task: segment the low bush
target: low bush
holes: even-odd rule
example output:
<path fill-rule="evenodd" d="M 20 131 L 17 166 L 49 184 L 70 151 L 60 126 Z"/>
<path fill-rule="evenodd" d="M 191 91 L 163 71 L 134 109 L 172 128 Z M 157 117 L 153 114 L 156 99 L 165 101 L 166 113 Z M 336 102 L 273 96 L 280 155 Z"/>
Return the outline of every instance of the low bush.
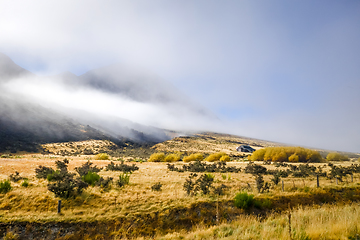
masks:
<path fill-rule="evenodd" d="M 166 162 L 175 162 L 180 161 L 181 156 L 178 154 L 170 154 L 166 156 L 164 160 Z"/>
<path fill-rule="evenodd" d="M 29 186 L 29 182 L 28 179 L 24 179 L 24 180 L 21 184 L 22 187 L 28 187 Z"/>
<path fill-rule="evenodd" d="M 159 182 L 155 184 L 151 187 L 152 191 L 161 191 L 162 184 Z"/>
<path fill-rule="evenodd" d="M 119 175 L 119 180 L 118 178 L 117 185 L 120 187 L 122 187 L 128 184 L 129 184 L 130 176 L 130 174 L 128 173 L 123 173 Z"/>
<path fill-rule="evenodd" d="M 98 186 L 104 189 L 109 189 L 113 180 L 113 178 L 112 177 L 108 177 L 106 178 L 100 177 L 99 181 L 96 182 L 96 186 Z"/>
<path fill-rule="evenodd" d="M 252 206 L 254 205 L 254 196 L 253 194 L 249 195 L 248 196 L 247 192 L 241 192 L 237 194 L 236 195 L 234 199 L 234 205 L 239 208 L 244 209 L 248 209 Z"/>
<path fill-rule="evenodd" d="M 95 172 L 89 171 L 86 175 L 82 176 L 81 179 L 88 184 L 94 187 L 97 181 L 98 182 L 100 180 L 100 176 Z"/>
<path fill-rule="evenodd" d="M 183 158 L 183 161 L 186 162 L 198 161 L 202 161 L 204 158 L 202 154 L 200 153 L 194 153 L 196 154 L 192 154 Z"/>
<path fill-rule="evenodd" d="M 19 172 L 16 171 L 15 174 L 10 174 L 9 179 L 14 182 L 17 182 L 23 179 L 24 178 L 20 176 Z"/>
<path fill-rule="evenodd" d="M 227 167 L 226 162 L 221 162 L 221 161 L 210 164 L 205 163 L 205 162 L 196 161 L 193 163 L 189 163 L 188 165 L 184 165 L 180 168 L 174 166 L 176 165 L 172 164 L 167 164 L 168 170 L 172 171 L 183 172 L 223 172 L 221 173 L 230 172 L 234 172 L 236 173 L 241 171 L 241 168 L 237 168 L 234 166 L 228 166 Z"/>
<path fill-rule="evenodd" d="M 224 156 L 227 156 L 227 154 L 223 152 L 218 152 L 220 153 L 214 153 L 209 155 L 205 160 L 206 161 L 211 162 L 220 161 L 220 158 Z"/>
<path fill-rule="evenodd" d="M 11 191 L 12 187 L 11 188 L 11 184 L 9 180 L 3 180 L 5 181 L 1 181 L 0 184 L 0 193 L 4 193 L 4 194 L 10 191 Z"/>
<path fill-rule="evenodd" d="M 165 154 L 161 152 L 157 153 L 153 153 L 150 157 L 148 161 L 151 162 L 160 162 L 164 161 L 165 157 Z"/>
<path fill-rule="evenodd" d="M 108 171 L 119 171 L 126 172 L 124 173 L 130 172 L 130 173 L 139 169 L 135 164 L 130 165 L 124 164 L 122 161 L 121 164 L 115 164 L 112 162 L 106 166 L 105 170 Z"/>
<path fill-rule="evenodd" d="M 109 160 L 110 157 L 109 156 L 107 153 L 100 153 L 95 156 L 95 160 Z"/>
<path fill-rule="evenodd" d="M 328 154 L 326 158 L 329 161 L 349 161 L 349 160 L 348 156 L 340 154 L 336 152 L 332 152 Z"/>
<path fill-rule="evenodd" d="M 267 172 L 267 168 L 263 166 L 249 162 L 245 168 L 245 173 L 249 173 L 254 175 L 261 174 L 265 174 Z"/>
<path fill-rule="evenodd" d="M 198 194 L 196 193 L 200 192 L 205 195 L 209 194 L 211 190 L 213 187 L 212 185 L 214 181 L 214 175 L 210 174 L 205 174 L 201 175 L 198 179 L 194 180 L 193 179 L 198 176 L 196 175 L 198 174 L 191 173 L 188 179 L 186 179 L 184 184 L 183 187 L 187 194 L 192 196 Z"/>

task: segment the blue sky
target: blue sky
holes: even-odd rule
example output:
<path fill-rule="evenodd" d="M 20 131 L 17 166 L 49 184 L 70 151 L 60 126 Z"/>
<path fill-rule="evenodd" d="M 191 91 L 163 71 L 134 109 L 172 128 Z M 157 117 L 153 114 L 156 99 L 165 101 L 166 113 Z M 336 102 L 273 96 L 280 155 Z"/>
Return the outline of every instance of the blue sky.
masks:
<path fill-rule="evenodd" d="M 19 65 L 41 75 L 70 71 L 78 75 L 92 69 L 118 62 L 147 69 L 170 82 L 194 100 L 214 112 L 224 123 L 224 127 L 216 128 L 230 133 L 305 146 L 348 151 L 360 152 L 360 1 L 354 1 L 160 1 L 14 1 L 0 0 L 0 51 L 8 55 Z"/>

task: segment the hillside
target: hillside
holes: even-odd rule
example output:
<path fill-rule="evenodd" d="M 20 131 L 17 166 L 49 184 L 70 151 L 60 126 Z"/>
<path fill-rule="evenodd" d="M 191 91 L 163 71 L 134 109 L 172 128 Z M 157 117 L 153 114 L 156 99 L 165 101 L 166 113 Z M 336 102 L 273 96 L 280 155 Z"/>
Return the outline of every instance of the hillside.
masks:
<path fill-rule="evenodd" d="M 188 136 L 184 136 L 176 137 L 170 140 L 165 141 L 157 144 L 151 148 L 157 151 L 170 152 L 201 153 L 208 154 L 216 152 L 225 152 L 230 156 L 235 158 L 245 156 L 250 153 L 245 153 L 237 152 L 236 148 L 241 145 L 248 145 L 256 149 L 267 147 L 286 146 L 290 146 L 286 144 L 251 138 L 227 134 L 224 134 L 207 132 L 205 133 L 195 134 Z M 345 155 L 346 155 L 350 158 L 356 159 L 360 157 L 360 154 L 356 153 L 346 152 L 338 152 Z M 329 150 L 317 149 L 313 149 L 318 151 L 322 156 L 322 157 L 326 157 L 328 153 L 333 151 Z"/>
<path fill-rule="evenodd" d="M 38 76 L 20 67 L 4 54 L 0 54 L 0 86 L 2 90 L 0 98 L 0 152 L 15 152 L 20 151 L 37 152 L 41 150 L 41 144 L 75 141 L 98 140 L 109 140 L 116 144 L 120 149 L 126 146 L 152 145 L 172 138 L 173 133 L 162 129 L 169 123 L 176 122 L 171 119 L 184 119 L 180 123 L 192 122 L 191 117 L 206 120 L 217 119 L 212 114 L 202 107 L 190 101 L 173 86 L 169 83 L 153 74 L 119 65 L 114 65 L 90 71 L 80 76 L 67 72 L 53 76 Z"/>

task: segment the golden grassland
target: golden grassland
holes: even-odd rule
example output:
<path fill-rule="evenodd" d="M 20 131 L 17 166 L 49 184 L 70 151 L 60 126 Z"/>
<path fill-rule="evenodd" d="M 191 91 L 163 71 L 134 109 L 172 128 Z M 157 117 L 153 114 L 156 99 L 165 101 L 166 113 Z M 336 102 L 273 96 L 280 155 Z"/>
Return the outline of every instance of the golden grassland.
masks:
<path fill-rule="evenodd" d="M 180 232 L 168 234 L 164 236 L 158 236 L 154 239 L 161 240 L 209 240 L 222 239 L 226 240 L 249 239 L 304 239 L 332 239 L 336 240 L 343 239 L 360 239 L 360 203 L 354 203 L 347 205 L 332 205 L 328 204 L 323 206 L 299 207 L 284 214 L 272 214 L 264 220 L 252 215 L 241 215 L 237 220 L 230 223 L 223 223 L 217 226 L 207 227 L 209 226 L 198 226 L 189 232 Z M 289 225 L 289 212 L 291 215 Z M 142 240 L 147 238 L 138 238 Z"/>
<path fill-rule="evenodd" d="M 21 181 L 12 184 L 13 190 L 6 194 L 0 194 L 1 221 L 7 221 L 22 220 L 31 221 L 70 220 L 111 219 L 117 216 L 125 216 L 141 214 L 179 207 L 185 207 L 198 202 L 214 201 L 214 196 L 204 196 L 188 197 L 183 188 L 183 184 L 190 173 L 186 172 L 181 173 L 168 171 L 166 163 L 156 163 L 150 162 L 134 163 L 140 168 L 130 176 L 130 184 L 120 189 L 114 183 L 110 190 L 105 191 L 97 187 L 89 187 L 79 196 L 74 199 L 63 200 L 63 215 L 56 215 L 57 200 L 52 193 L 47 190 L 47 180 L 40 180 L 35 178 L 35 168 L 41 165 L 55 168 L 55 161 L 63 159 L 62 157 L 37 155 L 33 154 L 19 159 L 0 159 L 0 177 L 2 181 L 17 170 L 21 176 L 29 179 L 30 184 L 27 188 L 20 186 Z M 256 196 L 264 195 L 270 197 L 291 195 L 306 191 L 310 188 L 316 188 L 316 178 L 310 177 L 305 179 L 295 178 L 284 178 L 285 192 L 281 192 L 281 184 L 273 188 L 269 193 L 260 194 L 255 191 L 255 179 L 251 174 L 241 173 L 215 173 L 215 185 L 226 184 L 229 188 L 225 195 L 220 197 L 219 201 L 231 201 L 236 193 L 242 190 L 253 191 Z M 359 181 L 359 176 L 355 175 L 353 184 L 349 180 L 338 185 L 333 181 L 320 177 L 320 187 L 337 187 L 344 186 L 355 187 Z M 69 169 L 71 171 L 85 163 L 91 158 L 87 156 L 70 158 Z M 116 180 L 121 173 L 101 170 L 100 175 L 106 177 L 111 176 Z M 105 167 L 111 161 L 103 160 L 90 160 L 93 164 L 99 167 Z M 151 190 L 151 186 L 158 182 L 162 183 L 162 192 L 155 192 Z M 244 168 L 247 162 L 231 162 L 227 165 Z M 270 181 L 270 176 L 264 175 L 264 181 Z M 175 164 L 179 166 L 186 163 L 180 162 Z M 248 190 L 248 182 L 252 188 Z M 313 165 L 323 165 L 321 162 Z M 271 165 L 266 168 L 276 168 Z M 351 163 L 340 163 L 347 165 Z"/>

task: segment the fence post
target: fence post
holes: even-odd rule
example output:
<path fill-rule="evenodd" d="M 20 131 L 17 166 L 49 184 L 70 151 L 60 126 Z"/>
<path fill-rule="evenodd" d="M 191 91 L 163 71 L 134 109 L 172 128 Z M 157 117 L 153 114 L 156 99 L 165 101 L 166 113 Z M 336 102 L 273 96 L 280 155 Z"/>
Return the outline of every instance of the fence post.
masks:
<path fill-rule="evenodd" d="M 351 174 L 351 182 L 353 182 L 353 174 Z"/>
<path fill-rule="evenodd" d="M 219 200 L 219 196 L 217 196 L 217 201 L 216 210 L 217 214 L 216 212 L 216 217 L 217 225 L 219 225 L 219 208 L 218 204 Z"/>
<path fill-rule="evenodd" d="M 57 213 L 60 214 L 61 212 L 61 200 L 58 200 L 58 206 Z"/>
<path fill-rule="evenodd" d="M 284 180 L 282 180 L 282 192 L 284 192 Z"/>
<path fill-rule="evenodd" d="M 319 175 L 317 175 L 317 187 L 319 187 Z"/>
<path fill-rule="evenodd" d="M 336 185 L 338 185 L 338 178 L 336 176 Z"/>
<path fill-rule="evenodd" d="M 289 229 L 288 227 L 289 235 L 290 239 L 292 239 L 291 230 L 291 212 L 289 211 L 288 215 L 288 219 Z"/>

